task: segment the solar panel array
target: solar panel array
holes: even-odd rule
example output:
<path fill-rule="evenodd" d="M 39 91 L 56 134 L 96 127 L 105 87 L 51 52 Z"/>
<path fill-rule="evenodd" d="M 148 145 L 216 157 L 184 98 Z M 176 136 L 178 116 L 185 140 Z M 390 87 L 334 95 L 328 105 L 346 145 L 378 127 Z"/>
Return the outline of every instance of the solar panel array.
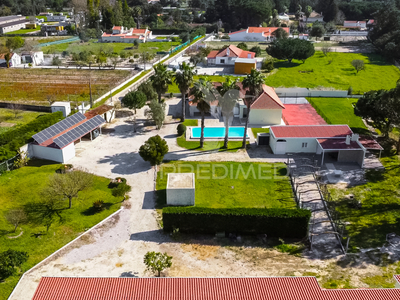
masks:
<path fill-rule="evenodd" d="M 105 121 L 101 116 L 98 115 L 93 118 L 70 130 L 55 139 L 54 140 L 54 141 L 59 148 L 62 148 L 75 141 L 98 127 L 102 124 L 106 122 Z"/>
<path fill-rule="evenodd" d="M 51 138 L 52 138 L 58 134 L 68 129 L 74 125 L 86 119 L 86 118 L 82 113 L 78 112 L 55 124 L 45 129 L 34 135 L 33 136 L 33 137 L 37 143 L 41 144 Z"/>

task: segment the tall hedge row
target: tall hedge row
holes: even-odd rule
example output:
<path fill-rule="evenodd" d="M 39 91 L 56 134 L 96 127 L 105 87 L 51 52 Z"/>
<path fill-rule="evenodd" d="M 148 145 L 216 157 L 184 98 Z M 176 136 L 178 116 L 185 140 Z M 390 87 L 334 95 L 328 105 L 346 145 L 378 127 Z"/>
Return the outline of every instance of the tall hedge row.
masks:
<path fill-rule="evenodd" d="M 44 114 L 39 116 L 34 120 L 26 124 L 18 126 L 1 134 L 0 135 L 0 162 L 11 158 L 17 154 L 17 150 L 22 146 L 30 141 L 33 135 L 54 124 L 58 122 L 64 118 L 62 112 L 54 112 L 56 113 Z"/>
<path fill-rule="evenodd" d="M 205 233 L 212 234 L 223 231 L 232 233 L 251 234 L 264 234 L 275 237 L 303 238 L 307 236 L 311 214 L 310 210 L 300 209 L 292 209 L 274 208 L 270 209 L 248 208 L 220 209 L 193 207 L 165 207 L 163 210 L 163 223 L 164 231 L 169 232 L 178 227 L 180 232 L 189 233 Z"/>

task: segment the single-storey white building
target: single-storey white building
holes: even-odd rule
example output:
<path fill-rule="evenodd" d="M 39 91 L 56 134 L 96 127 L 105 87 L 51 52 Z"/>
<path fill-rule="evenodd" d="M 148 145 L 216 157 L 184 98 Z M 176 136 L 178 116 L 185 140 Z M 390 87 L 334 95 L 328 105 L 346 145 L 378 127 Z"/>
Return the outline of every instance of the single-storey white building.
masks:
<path fill-rule="evenodd" d="M 90 135 L 90 139 L 92 139 L 101 133 L 101 125 L 105 123 L 105 120 L 100 116 L 96 116 L 90 119 L 78 112 L 34 135 L 33 134 L 34 143 L 29 144 L 29 156 L 53 161 L 62 163 L 66 162 L 75 156 L 75 142 L 86 135 Z"/>
<path fill-rule="evenodd" d="M 215 65 L 231 65 L 231 66 L 235 65 L 237 59 L 249 59 L 251 60 L 255 58 L 255 52 L 247 51 L 243 50 L 239 48 L 234 45 L 230 45 L 230 46 L 224 49 L 217 51 L 219 50 L 214 50 L 209 53 L 207 57 L 207 64 L 212 66 Z"/>
<path fill-rule="evenodd" d="M 313 153 L 322 155 L 322 164 L 324 163 L 325 155 L 328 153 L 339 162 L 356 162 L 361 166 L 363 165 L 366 149 L 359 140 L 358 134 L 354 134 L 348 125 L 314 125 L 298 126 L 295 125 L 291 126 L 272 126 L 270 129 L 270 139 L 269 144 L 274 154 L 301 153 Z"/>
<path fill-rule="evenodd" d="M 66 117 L 71 113 L 71 109 L 70 102 L 53 102 L 51 105 L 51 111 L 52 113 L 60 111 L 62 112 L 64 117 Z"/>
<path fill-rule="evenodd" d="M 25 28 L 25 25 L 29 23 L 30 22 L 26 17 L 19 15 L 21 16 L 10 16 L 0 17 L 0 34 L 3 34 L 19 30 Z"/>
<path fill-rule="evenodd" d="M 344 22 L 343 26 L 347 28 L 354 28 L 365 29 L 367 28 L 367 24 L 366 21 L 344 21 Z"/>
<path fill-rule="evenodd" d="M 44 58 L 43 51 L 32 51 L 30 52 L 22 52 L 21 55 L 21 62 L 24 63 L 28 64 L 31 63 L 31 64 L 36 66 L 40 65 L 44 62 Z"/>
<path fill-rule="evenodd" d="M 137 41 L 145 43 L 148 39 L 152 39 L 152 31 L 148 30 L 147 28 L 145 29 L 124 28 L 123 26 L 114 26 L 111 34 L 105 33 L 103 33 L 101 38 L 102 42 L 110 42 L 129 43 L 133 43 L 135 39 Z"/>
<path fill-rule="evenodd" d="M 168 173 L 167 185 L 166 189 L 167 199 L 167 205 L 188 206 L 195 206 L 195 173 Z"/>
<path fill-rule="evenodd" d="M 289 36 L 290 32 L 290 28 L 288 27 L 249 27 L 246 29 L 230 33 L 229 34 L 230 41 L 242 41 L 246 42 L 257 41 L 271 41 L 275 39 L 274 34 L 274 33 L 278 28 L 282 28 L 284 30 L 288 33 Z"/>
<path fill-rule="evenodd" d="M 11 58 L 9 62 L 9 67 L 15 67 L 21 64 L 21 56 L 15 53 L 11 53 Z M 4 54 L 0 54 L 0 66 L 5 67 L 7 67 L 6 58 L 5 60 L 6 53 L 2 53 Z"/>

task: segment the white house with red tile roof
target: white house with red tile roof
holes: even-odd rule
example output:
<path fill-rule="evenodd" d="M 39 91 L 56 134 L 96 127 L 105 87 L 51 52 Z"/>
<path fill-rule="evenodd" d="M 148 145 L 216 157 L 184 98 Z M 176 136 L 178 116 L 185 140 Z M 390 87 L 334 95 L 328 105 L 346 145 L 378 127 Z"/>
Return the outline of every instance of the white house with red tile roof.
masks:
<path fill-rule="evenodd" d="M 366 149 L 360 141 L 358 134 L 354 134 L 348 125 L 293 125 L 291 126 L 270 126 L 270 146 L 274 154 L 299 153 L 309 153 L 322 154 L 322 165 L 324 162 L 325 153 L 329 153 L 336 157 L 338 162 L 355 162 L 363 167 Z"/>
<path fill-rule="evenodd" d="M 211 51 L 207 57 L 207 64 L 210 65 L 235 65 L 235 61 L 239 58 L 244 59 L 254 59 L 255 57 L 255 52 L 247 51 L 241 49 L 233 45 L 230 45 L 230 46 L 222 50 L 215 50 Z"/>
<path fill-rule="evenodd" d="M 15 53 L 11 53 L 11 57 L 9 63 L 9 67 L 15 67 L 21 64 L 21 56 Z M 6 53 L 2 53 L 1 55 L 0 53 L 0 66 L 5 67 L 7 67 L 6 58 L 5 60 Z"/>
<path fill-rule="evenodd" d="M 290 32 L 290 28 L 288 27 L 249 27 L 246 29 L 229 33 L 230 41 L 241 41 L 245 42 L 258 41 L 271 41 L 275 39 L 274 34 L 274 33 L 278 28 L 282 28 L 284 30 L 288 33 L 289 36 Z"/>
<path fill-rule="evenodd" d="M 103 33 L 101 38 L 102 42 L 110 42 L 129 43 L 133 43 L 135 39 L 137 41 L 145 43 L 147 40 L 152 38 L 152 32 L 146 28 L 147 29 L 137 29 L 131 28 L 129 29 L 122 26 L 114 26 L 111 34 L 107 33 Z"/>
<path fill-rule="evenodd" d="M 354 28 L 365 29 L 367 28 L 367 24 L 366 21 L 344 21 L 344 22 L 343 26 L 347 28 Z"/>
<path fill-rule="evenodd" d="M 285 108 L 279 97 L 273 88 L 263 84 L 263 91 L 257 99 L 252 103 L 249 118 L 249 125 L 257 125 L 261 126 L 282 124 L 282 110 Z M 240 119 L 244 119 L 247 115 L 247 107 L 245 103 L 245 96 L 246 90 L 243 88 L 241 83 L 237 83 L 240 88 L 240 99 L 238 99 L 237 103 L 233 110 L 234 116 Z M 212 116 L 219 119 L 221 116 L 221 110 L 219 106 L 218 100 L 215 100 L 210 103 L 210 112 Z M 193 97 L 189 97 L 189 106 L 190 116 L 194 116 L 198 111 L 195 103 L 192 101 Z M 219 82 L 213 82 L 215 89 L 222 84 Z"/>
<path fill-rule="evenodd" d="M 129 299 L 152 300 L 203 300 L 207 299 L 218 300 L 338 300 L 396 300 L 400 299 L 399 278 L 396 275 L 396 288 L 362 289 L 321 289 L 315 277 L 253 277 L 231 278 L 139 278 L 75 277 L 42 277 L 36 290 L 32 300 L 70 300 L 74 299 L 85 300 L 125 300 Z"/>

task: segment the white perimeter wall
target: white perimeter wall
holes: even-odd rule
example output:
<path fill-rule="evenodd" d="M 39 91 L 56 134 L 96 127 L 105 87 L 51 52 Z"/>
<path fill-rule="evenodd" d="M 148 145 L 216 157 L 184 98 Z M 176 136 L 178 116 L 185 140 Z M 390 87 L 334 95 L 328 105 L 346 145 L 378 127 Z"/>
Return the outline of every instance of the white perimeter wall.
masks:
<path fill-rule="evenodd" d="M 271 125 L 277 125 L 281 124 L 282 113 L 282 109 L 253 109 L 250 111 L 249 122 L 250 124 Z"/>
<path fill-rule="evenodd" d="M 263 36 L 262 33 L 248 33 L 245 31 L 230 35 L 230 41 L 248 41 L 246 42 L 255 41 L 266 41 L 266 37 Z"/>
<path fill-rule="evenodd" d="M 286 141 L 286 149 L 285 153 L 316 153 L 317 151 L 318 144 L 316 138 L 279 138 L 279 140 L 287 140 Z M 270 139 L 270 147 L 275 154 L 276 150 L 276 142 L 278 139 L 273 136 L 273 134 L 271 134 Z M 307 147 L 305 148 L 302 147 L 302 143 L 307 143 Z"/>

